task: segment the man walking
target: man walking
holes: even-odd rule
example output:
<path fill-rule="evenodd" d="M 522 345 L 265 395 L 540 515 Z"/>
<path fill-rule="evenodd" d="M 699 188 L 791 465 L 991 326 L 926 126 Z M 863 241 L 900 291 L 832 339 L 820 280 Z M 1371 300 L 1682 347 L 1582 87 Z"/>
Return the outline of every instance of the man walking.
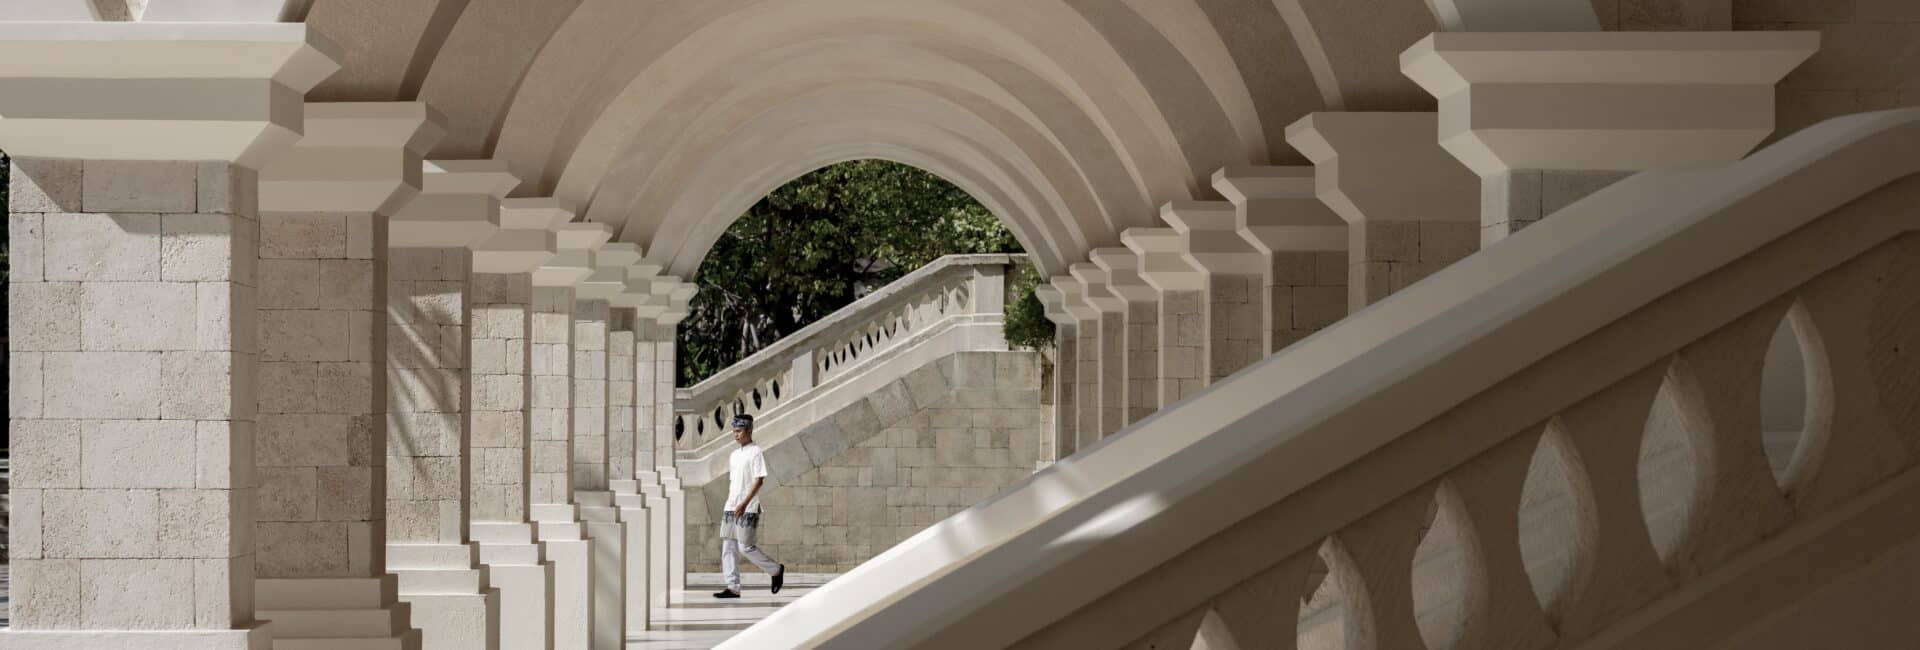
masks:
<path fill-rule="evenodd" d="M 756 546 L 761 507 L 757 498 L 768 472 L 762 449 L 752 440 L 753 418 L 743 414 L 734 417 L 731 422 L 733 438 L 739 446 L 730 456 L 730 484 L 721 524 L 722 553 L 721 558 L 726 588 L 714 594 L 714 598 L 740 598 L 741 584 L 737 555 L 743 554 L 771 577 L 771 592 L 777 594 L 783 586 L 784 565 L 776 562 Z"/>

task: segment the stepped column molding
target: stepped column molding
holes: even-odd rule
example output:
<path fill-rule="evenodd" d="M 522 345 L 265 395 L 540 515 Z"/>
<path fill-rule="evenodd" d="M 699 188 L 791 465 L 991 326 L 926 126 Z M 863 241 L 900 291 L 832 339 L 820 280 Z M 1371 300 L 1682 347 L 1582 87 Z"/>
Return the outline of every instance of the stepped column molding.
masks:
<path fill-rule="evenodd" d="M 1095 355 L 1098 389 L 1097 396 L 1098 438 L 1104 438 L 1123 428 L 1126 409 L 1126 381 L 1125 368 L 1126 344 L 1125 301 L 1112 292 L 1104 269 L 1090 262 L 1074 264 L 1069 269 L 1071 276 L 1081 284 L 1083 302 L 1098 313 L 1085 326 L 1095 334 Z"/>
<path fill-rule="evenodd" d="M 1482 246 L 1491 244 L 1630 174 L 1644 170 L 1724 165 L 1739 160 L 1771 134 L 1775 125 L 1774 85 L 1819 49 L 1819 32 L 1595 32 L 1589 33 L 1435 33 L 1418 42 L 1400 56 L 1402 71 L 1439 100 L 1439 143 L 1482 179 Z"/>
<path fill-rule="evenodd" d="M 261 623 L 255 610 L 256 428 L 258 166 L 290 147 L 304 127 L 303 93 L 336 69 L 337 49 L 299 24 L 172 25 L 0 22 L 0 147 L 12 155 L 9 225 L 9 366 L 11 445 L 11 627 L 0 631 L 0 645 L 9 648 L 168 647 L 241 650 L 267 647 L 276 624 Z M 212 46 L 230 55 L 198 56 Z"/>
<path fill-rule="evenodd" d="M 1069 275 L 1052 277 L 1052 285 L 1060 291 L 1063 309 L 1074 319 L 1077 338 L 1075 348 L 1075 407 L 1073 414 L 1076 435 L 1075 449 L 1083 449 L 1102 437 L 1100 425 L 1101 395 L 1100 348 L 1100 312 L 1086 300 L 1086 287 L 1083 283 Z"/>
<path fill-rule="evenodd" d="M 1055 359 L 1052 384 L 1049 388 L 1053 393 L 1051 417 L 1053 425 L 1052 436 L 1042 436 L 1043 445 L 1051 445 L 1051 450 L 1043 450 L 1042 457 L 1056 460 L 1073 454 L 1077 449 L 1077 376 L 1079 337 L 1079 320 L 1065 309 L 1065 296 L 1059 288 L 1051 284 L 1041 283 L 1033 288 L 1036 299 L 1042 304 L 1045 315 L 1055 326 Z"/>
<path fill-rule="evenodd" d="M 1344 317 L 1347 312 L 1348 263 L 1347 258 L 1348 228 L 1345 222 L 1315 196 L 1315 168 L 1307 166 L 1223 168 L 1213 176 L 1213 187 L 1235 205 L 1237 233 L 1263 256 L 1261 279 L 1263 304 L 1260 316 L 1262 354 L 1271 354 Z"/>
<path fill-rule="evenodd" d="M 1172 228 L 1132 228 L 1122 232 L 1121 240 L 1138 259 L 1137 274 L 1159 293 L 1157 378 L 1155 382 L 1160 408 L 1167 407 L 1206 386 L 1203 368 L 1207 341 L 1204 305 L 1205 274 L 1185 258 L 1183 237 Z"/>
<path fill-rule="evenodd" d="M 348 639 L 376 644 L 412 634 L 406 616 L 391 616 L 397 597 L 397 582 L 386 573 L 386 353 L 374 325 L 383 322 L 387 288 L 375 281 L 387 237 L 387 219 L 420 192 L 422 155 L 443 135 L 442 117 L 423 103 L 414 102 L 312 103 L 305 108 L 305 137 L 260 171 L 259 322 L 260 361 L 255 381 L 259 417 L 255 448 L 259 487 L 256 514 L 256 605 L 260 617 L 280 623 L 274 638 L 281 643 L 320 638 L 339 639 L 360 620 L 388 620 L 389 624 Z"/>
<path fill-rule="evenodd" d="M 558 253 L 555 228 L 573 216 L 550 199 L 506 199 L 501 204 L 501 228 L 473 251 L 471 359 L 472 406 L 470 421 L 474 462 L 471 471 L 472 538 L 479 544 L 481 561 L 489 568 L 489 585 L 500 590 L 502 648 L 554 648 L 552 619 L 557 567 L 538 538 L 530 514 L 531 329 L 534 271 Z"/>
<path fill-rule="evenodd" d="M 1089 254 L 1095 265 L 1105 272 L 1107 290 L 1124 303 L 1124 350 L 1122 370 L 1125 386 L 1122 392 L 1124 427 L 1140 420 L 1159 409 L 1158 377 L 1159 315 L 1159 292 L 1139 276 L 1139 256 L 1126 247 L 1093 249 Z"/>
<path fill-rule="evenodd" d="M 1354 112 L 1322 112 L 1310 114 L 1286 128 L 1286 140 L 1315 164 L 1316 195 L 1349 225 L 1349 253 L 1348 307 L 1351 312 L 1373 304 L 1479 249 L 1479 179 L 1437 143 L 1438 118 L 1434 113 Z"/>
<path fill-rule="evenodd" d="M 685 591 L 686 557 L 686 495 L 679 478 L 672 431 L 674 416 L 673 404 L 677 376 L 677 327 L 690 313 L 690 302 L 697 292 L 698 286 L 675 276 L 658 276 L 653 279 L 648 303 L 660 307 L 660 311 L 654 318 L 655 332 L 656 416 L 662 419 L 656 423 L 656 462 L 663 462 L 656 466 L 659 491 L 667 506 L 666 535 L 655 535 L 654 543 L 663 542 L 666 552 L 664 568 L 666 595 L 668 603 L 680 603 Z"/>
<path fill-rule="evenodd" d="M 629 243 L 605 243 L 589 251 L 593 272 L 576 289 L 573 372 L 573 494 L 593 545 L 593 648 L 622 649 L 627 628 L 627 566 L 631 532 L 642 532 L 640 528 L 629 529 L 609 485 L 613 460 L 609 434 L 611 372 L 610 367 L 613 310 L 609 300 L 627 291 L 628 268 L 642 258 L 639 246 Z M 644 522 L 645 512 L 638 512 L 632 517 Z"/>
<path fill-rule="evenodd" d="M 468 399 L 468 320 L 473 251 L 500 229 L 500 200 L 519 183 L 502 161 L 450 160 L 425 162 L 421 192 L 389 219 L 386 279 L 388 293 L 386 327 L 387 381 L 387 570 L 398 577 L 400 600 L 409 604 L 414 627 L 422 631 L 424 649 L 499 648 L 499 601 L 471 538 L 468 481 L 473 462 Z"/>
<path fill-rule="evenodd" d="M 1181 254 L 1190 266 L 1201 270 L 1204 276 L 1205 295 L 1202 303 L 1206 354 L 1202 357 L 1202 377 L 1206 385 L 1221 380 L 1263 357 L 1262 315 L 1265 310 L 1265 292 L 1261 290 L 1266 263 L 1265 256 L 1238 234 L 1235 205 L 1224 201 L 1175 201 L 1163 207 L 1162 217 L 1181 237 Z"/>
<path fill-rule="evenodd" d="M 599 576 L 593 570 L 595 549 L 573 494 L 574 457 L 573 394 L 576 288 L 593 274 L 591 251 L 609 240 L 612 228 L 604 224 L 567 222 L 576 214 L 570 205 L 554 199 L 542 199 L 545 208 L 566 213 L 565 219 L 554 218 L 555 255 L 532 271 L 532 314 L 529 356 L 531 373 L 529 446 L 530 512 L 537 536 L 555 565 L 553 638 L 555 648 L 591 648 L 594 637 L 593 596 Z"/>

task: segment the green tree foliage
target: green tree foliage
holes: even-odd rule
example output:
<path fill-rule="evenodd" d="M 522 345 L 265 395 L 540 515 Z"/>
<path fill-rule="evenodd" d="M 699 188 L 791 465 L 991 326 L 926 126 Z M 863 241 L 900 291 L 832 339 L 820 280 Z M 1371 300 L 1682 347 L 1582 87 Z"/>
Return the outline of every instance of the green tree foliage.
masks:
<path fill-rule="evenodd" d="M 694 278 L 700 290 L 680 328 L 679 347 L 680 386 L 689 386 L 856 300 L 860 296 L 948 254 L 1022 252 L 1018 242 L 991 213 L 963 191 L 935 175 L 910 166 L 879 160 L 860 160 L 828 166 L 805 175 L 777 189 L 750 208 L 716 242 Z"/>
<path fill-rule="evenodd" d="M 1006 340 L 1011 345 L 1031 350 L 1039 350 L 1053 345 L 1055 336 L 1055 325 L 1044 315 L 1044 308 L 1033 291 L 1040 277 L 1031 265 L 1021 267 L 1020 275 L 1016 277 L 1005 316 L 1004 332 Z"/>

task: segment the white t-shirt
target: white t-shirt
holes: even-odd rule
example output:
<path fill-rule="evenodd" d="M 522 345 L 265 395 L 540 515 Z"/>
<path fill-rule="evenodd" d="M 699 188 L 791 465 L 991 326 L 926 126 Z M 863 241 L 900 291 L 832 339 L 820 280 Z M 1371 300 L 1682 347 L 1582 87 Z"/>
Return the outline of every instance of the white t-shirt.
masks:
<path fill-rule="evenodd" d="M 762 449 L 756 444 L 750 443 L 734 450 L 730 457 L 730 488 L 724 511 L 733 512 L 752 487 L 754 479 L 766 477 L 768 473 Z M 760 496 L 756 494 L 747 507 L 747 512 L 754 513 L 760 512 Z"/>

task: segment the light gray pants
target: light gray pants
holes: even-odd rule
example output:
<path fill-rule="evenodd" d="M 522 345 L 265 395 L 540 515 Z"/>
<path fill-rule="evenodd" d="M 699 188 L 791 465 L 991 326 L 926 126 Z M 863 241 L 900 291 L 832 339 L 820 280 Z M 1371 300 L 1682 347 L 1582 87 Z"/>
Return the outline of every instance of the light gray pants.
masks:
<path fill-rule="evenodd" d="M 771 576 L 780 571 L 780 565 L 755 545 L 741 546 L 734 538 L 723 538 L 721 562 L 727 588 L 737 593 L 741 593 L 741 583 L 737 555 L 743 554 L 764 572 Z"/>

